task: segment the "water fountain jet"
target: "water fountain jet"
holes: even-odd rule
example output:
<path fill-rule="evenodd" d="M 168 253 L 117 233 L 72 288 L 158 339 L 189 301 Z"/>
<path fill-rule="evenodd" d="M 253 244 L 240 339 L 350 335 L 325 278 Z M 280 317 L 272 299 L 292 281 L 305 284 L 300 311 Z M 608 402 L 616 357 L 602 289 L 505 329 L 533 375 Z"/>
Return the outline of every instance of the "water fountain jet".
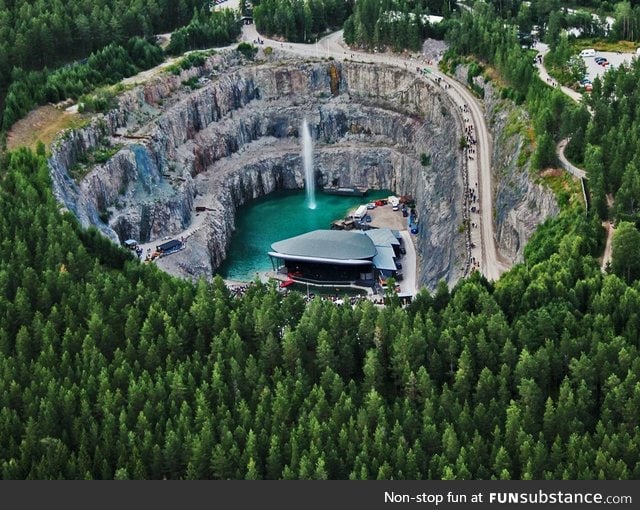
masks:
<path fill-rule="evenodd" d="M 316 208 L 315 189 L 315 178 L 313 166 L 313 145 L 307 121 L 305 117 L 302 124 L 302 152 L 305 177 L 305 181 L 306 203 L 308 208 L 312 210 Z"/>

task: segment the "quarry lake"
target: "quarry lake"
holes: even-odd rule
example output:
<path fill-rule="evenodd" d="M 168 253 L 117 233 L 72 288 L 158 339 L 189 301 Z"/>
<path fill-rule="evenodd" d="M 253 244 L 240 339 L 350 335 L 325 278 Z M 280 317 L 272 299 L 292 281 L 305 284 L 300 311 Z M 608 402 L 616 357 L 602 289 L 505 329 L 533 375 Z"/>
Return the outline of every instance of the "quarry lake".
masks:
<path fill-rule="evenodd" d="M 321 191 L 316 194 L 316 208 L 312 210 L 307 207 L 304 190 L 280 191 L 252 201 L 239 208 L 236 217 L 236 227 L 225 261 L 217 271 L 223 278 L 241 281 L 252 281 L 258 273 L 273 270 L 267 252 L 271 250 L 272 243 L 317 229 L 329 229 L 333 221 L 344 218 L 348 211 L 374 200 L 388 197 L 391 193 L 387 190 L 370 191 L 365 197 L 341 196 L 326 194 Z"/>

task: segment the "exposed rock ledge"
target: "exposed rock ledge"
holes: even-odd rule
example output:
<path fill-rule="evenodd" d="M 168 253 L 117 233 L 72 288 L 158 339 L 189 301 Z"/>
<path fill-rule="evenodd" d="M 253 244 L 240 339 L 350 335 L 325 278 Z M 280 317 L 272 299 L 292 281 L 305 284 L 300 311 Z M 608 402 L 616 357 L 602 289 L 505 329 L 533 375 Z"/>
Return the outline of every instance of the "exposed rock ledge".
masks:
<path fill-rule="evenodd" d="M 509 124 L 520 115 L 526 115 L 525 111 L 517 111 L 512 101 L 501 99 L 494 86 L 479 76 L 474 79 L 476 84 L 484 88 L 485 115 L 493 137 L 492 169 L 494 180 L 497 184 L 494 193 L 494 211 L 498 248 L 503 256 L 513 264 L 522 261 L 526 244 L 539 224 L 549 217 L 555 216 L 560 212 L 553 192 L 544 186 L 534 181 L 530 167 L 530 157 L 526 159 L 526 163 L 520 164 L 525 158 L 521 158 L 522 151 L 529 150 L 528 143 L 519 131 Z M 466 84 L 467 76 L 465 66 L 458 66 L 456 73 L 458 79 Z M 529 119 L 524 119 L 523 123 L 528 125 Z"/>
<path fill-rule="evenodd" d="M 302 117 L 307 116 L 315 143 L 315 165 L 318 182 L 328 183 L 337 177 L 342 185 L 357 184 L 393 189 L 397 194 L 412 194 L 418 201 L 421 229 L 416 241 L 419 257 L 420 283 L 433 289 L 441 278 L 453 283 L 460 277 L 464 254 L 464 237 L 457 231 L 461 223 L 461 158 L 457 145 L 462 129 L 449 98 L 438 89 L 397 68 L 347 62 L 286 60 L 275 54 L 272 61 L 255 64 L 240 63 L 236 53 L 212 57 L 203 68 L 190 70 L 179 76 L 166 75 L 122 95 L 119 108 L 94 120 L 90 126 L 67 134 L 53 147 L 50 165 L 56 196 L 85 226 L 94 225 L 116 242 L 131 237 L 146 241 L 179 234 L 186 229 L 195 232 L 184 251 L 170 257 L 170 271 L 185 276 L 211 276 L 225 256 L 234 227 L 236 207 L 278 189 L 303 188 L 303 175 L 297 134 Z M 67 172 L 78 160 L 98 147 L 123 145 L 110 160 L 91 169 L 78 185 Z M 201 78 L 201 87 L 193 91 L 180 84 L 190 77 Z M 419 162 L 422 153 L 431 155 L 431 164 L 425 167 Z M 195 214 L 195 205 L 207 206 L 207 213 Z"/>

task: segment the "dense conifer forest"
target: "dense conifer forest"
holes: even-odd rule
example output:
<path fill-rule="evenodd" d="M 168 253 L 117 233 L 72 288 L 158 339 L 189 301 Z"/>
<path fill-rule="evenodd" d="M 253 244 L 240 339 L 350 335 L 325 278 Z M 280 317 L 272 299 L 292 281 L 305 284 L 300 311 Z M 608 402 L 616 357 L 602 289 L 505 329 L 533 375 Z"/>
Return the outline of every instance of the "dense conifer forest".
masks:
<path fill-rule="evenodd" d="M 606 193 L 615 198 L 612 216 L 619 220 L 629 221 L 640 225 L 640 146 L 638 142 L 638 130 L 640 126 L 640 89 L 638 85 L 640 78 L 640 62 L 636 59 L 632 64 L 606 73 L 603 80 L 598 79 L 594 81 L 594 88 L 588 103 L 594 115 L 582 115 L 576 129 L 577 133 L 570 146 L 572 158 L 580 164 L 584 164 L 589 176 L 596 212 L 603 218 L 610 216 L 607 206 Z"/>
<path fill-rule="evenodd" d="M 203 38 L 210 45 L 228 44 L 237 37 L 239 30 L 238 24 L 216 14 L 206 20 L 209 7 L 209 0 L 99 0 L 95 1 L 61 0 L 0 0 L 0 118 L 0 127 L 5 130 L 36 105 L 71 97 L 75 99 L 98 86 L 116 83 L 123 77 L 157 64 L 162 60 L 162 51 L 154 45 L 154 34 L 169 32 L 192 22 L 182 51 L 199 47 Z M 207 31 L 201 27 L 213 24 Z M 51 71 L 65 65 L 64 69 Z"/>
<path fill-rule="evenodd" d="M 566 204 L 560 216 L 542 225 L 526 248 L 525 260 L 493 284 L 476 275 L 449 289 L 442 283 L 432 295 L 423 290 L 410 306 L 403 308 L 391 293 L 384 308 L 365 301 L 353 307 L 316 299 L 307 305 L 300 294 L 282 295 L 275 286 L 254 282 L 242 298 L 231 294 L 220 279 L 194 283 L 175 279 L 149 265 L 142 264 L 93 230 L 82 230 L 73 216 L 61 210 L 53 195 L 43 148 L 36 154 L 23 150 L 0 155 L 0 478 L 328 478 L 337 479 L 496 478 L 607 479 L 640 477 L 640 289 L 638 265 L 615 266 L 613 274 L 602 273 L 596 257 L 602 253 L 603 235 L 598 214 Z M 596 88 L 589 104 L 596 114 L 569 105 L 557 91 L 540 85 L 514 33 L 503 30 L 489 37 L 498 17 L 488 10 L 452 23 L 448 37 L 452 48 L 445 65 L 461 61 L 462 55 L 474 55 L 476 76 L 483 66 L 495 66 L 504 76 L 503 94 L 529 109 L 536 137 L 535 168 L 542 168 L 556 156 L 551 152 L 558 137 L 583 133 L 585 162 L 594 183 L 600 171 L 603 188 L 615 194 L 622 223 L 613 262 L 633 261 L 628 247 L 640 242 L 633 203 L 637 177 L 635 145 L 622 143 L 637 130 L 635 103 L 638 71 L 614 73 Z M 92 2 L 102 10 L 125 4 L 122 15 L 139 5 L 153 31 L 170 29 L 169 22 L 189 23 L 191 2 Z M 18 36 L 18 11 L 37 13 L 38 3 L 0 1 L 0 12 L 11 12 L 10 25 Z M 520 3 L 503 1 L 497 11 L 506 17 L 518 13 Z M 186 9 L 184 17 L 152 16 L 156 9 Z M 89 13 L 70 9 L 60 15 L 73 21 Z M 84 51 L 116 51 L 107 46 L 87 42 Z M 85 54 L 57 52 L 59 62 Z M 618 129 L 615 118 L 623 118 L 625 130 Z M 596 121 L 608 128 L 594 134 Z M 63 11 L 63 1 L 47 4 Z"/>
<path fill-rule="evenodd" d="M 367 301 L 353 308 L 315 299 L 308 307 L 298 293 L 282 297 L 275 287 L 254 283 L 243 298 L 232 297 L 220 279 L 195 285 L 172 278 L 135 260 L 94 231 L 82 231 L 69 213 L 61 213 L 52 195 L 45 158 L 23 150 L 7 155 L 1 167 L 0 229 L 0 465 L 3 478 L 612 478 L 640 477 L 639 376 L 640 287 L 602 273 L 592 255 L 599 250 L 598 223 L 571 209 L 542 227 L 528 247 L 525 260 L 493 285 L 475 276 L 450 291 L 443 284 L 433 296 L 423 291 L 409 308 L 402 308 L 390 297 L 388 306 L 379 309 Z"/>
<path fill-rule="evenodd" d="M 324 35 L 328 29 L 333 30 L 340 29 L 346 17 L 351 11 L 353 2 L 342 0 L 255 0 L 253 4 L 253 14 L 258 31 L 268 36 L 281 37 L 293 42 L 312 42 Z"/>
<path fill-rule="evenodd" d="M 420 50 L 424 38 L 429 37 L 442 38 L 447 24 L 433 24 L 428 21 L 427 15 L 444 15 L 448 16 L 456 5 L 456 1 L 423 0 L 412 2 L 389 0 L 360 0 L 355 3 L 352 15 L 344 22 L 344 39 L 348 44 L 368 49 L 377 49 L 390 48 L 397 52 L 406 49 L 414 51 Z"/>

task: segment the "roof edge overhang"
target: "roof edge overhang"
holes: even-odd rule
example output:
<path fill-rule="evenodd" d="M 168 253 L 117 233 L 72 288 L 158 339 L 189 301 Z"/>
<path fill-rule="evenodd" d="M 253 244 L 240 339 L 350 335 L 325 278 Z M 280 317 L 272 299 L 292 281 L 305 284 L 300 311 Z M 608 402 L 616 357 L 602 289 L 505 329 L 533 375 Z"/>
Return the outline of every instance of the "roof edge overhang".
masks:
<path fill-rule="evenodd" d="M 317 257 L 313 257 L 298 255 L 291 255 L 270 251 L 267 255 L 285 260 L 307 262 L 329 263 L 339 265 L 371 265 L 373 264 L 372 260 L 366 259 L 336 259 Z"/>

